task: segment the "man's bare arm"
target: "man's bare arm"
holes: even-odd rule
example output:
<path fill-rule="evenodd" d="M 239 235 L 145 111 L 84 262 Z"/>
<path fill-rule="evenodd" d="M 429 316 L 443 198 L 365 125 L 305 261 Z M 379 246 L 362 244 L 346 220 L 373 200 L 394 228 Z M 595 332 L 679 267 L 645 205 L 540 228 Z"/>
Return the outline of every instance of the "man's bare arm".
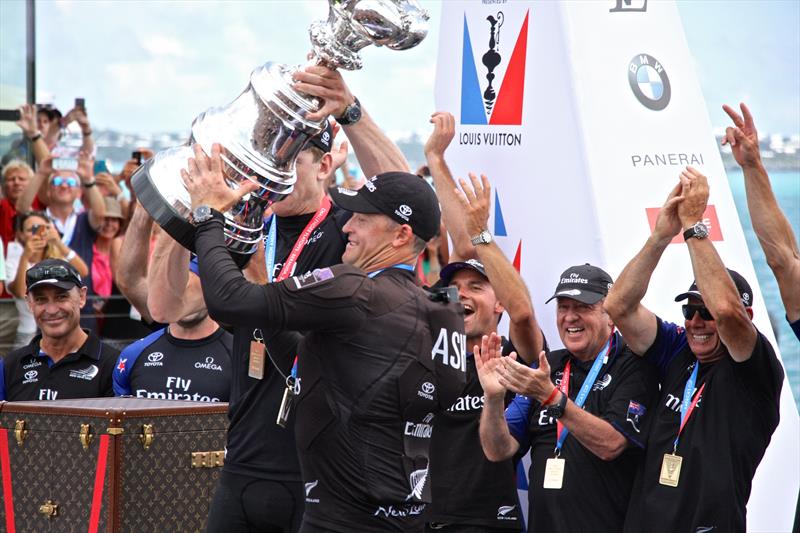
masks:
<path fill-rule="evenodd" d="M 119 254 L 119 260 L 115 262 L 114 276 L 119 289 L 125 297 L 139 312 L 148 323 L 154 321 L 147 307 L 148 288 L 147 283 L 147 276 L 150 238 L 153 220 L 141 205 L 136 205 L 132 218 L 125 234 Z"/>
<path fill-rule="evenodd" d="M 609 292 L 604 303 L 605 309 L 631 349 L 637 354 L 642 355 L 651 347 L 657 335 L 657 320 L 655 314 L 642 305 L 641 301 L 645 296 L 652 275 L 663 253 L 673 238 L 682 229 L 677 213 L 678 204 L 684 200 L 681 194 L 681 187 L 680 183 L 672 189 L 660 211 L 653 231 L 640 252 L 627 264 Z"/>
<path fill-rule="evenodd" d="M 786 216 L 780 208 L 770 184 L 769 177 L 761 161 L 758 137 L 753 118 L 747 106 L 743 102 L 740 106 L 742 113 L 741 117 L 737 112 L 727 105 L 722 107 L 733 121 L 735 126 L 726 128 L 726 136 L 722 142 L 731 146 L 734 157 L 743 170 L 745 187 L 749 211 L 754 230 L 765 254 L 767 262 L 775 276 L 788 319 L 792 323 L 800 318 L 800 256 L 796 237 Z"/>
<path fill-rule="evenodd" d="M 738 362 L 744 362 L 750 358 L 757 339 L 757 332 L 741 300 L 737 289 L 710 239 L 689 238 L 687 244 L 698 289 L 702 296 L 704 305 L 708 308 L 715 320 L 719 336 L 733 359 Z M 682 188 L 685 199 L 678 207 L 678 213 L 683 226 L 686 230 L 700 220 L 706 208 L 709 194 L 707 181 L 704 175 L 691 167 L 687 168 L 681 175 Z"/>
<path fill-rule="evenodd" d="M 445 112 L 437 112 L 432 115 L 430 122 L 434 124 L 434 130 L 425 145 L 424 151 L 428 165 L 442 209 L 442 220 L 453 243 L 453 248 L 450 261 L 461 261 L 476 257 L 476 251 L 471 242 L 471 236 L 466 227 L 463 215 L 462 206 L 457 193 L 457 185 L 446 162 L 444 154 L 452 139 L 455 134 L 455 120 L 452 114 Z"/>
<path fill-rule="evenodd" d="M 147 277 L 148 291 L 147 304 L 153 317 L 156 321 L 164 323 L 175 322 L 186 316 L 200 311 L 206 308 L 198 276 L 191 274 L 189 268 L 190 255 L 188 250 L 179 244 L 166 233 L 162 231 L 157 238 L 155 247 L 152 253 Z"/>
<path fill-rule="evenodd" d="M 342 125 L 365 177 L 370 177 L 387 171 L 409 171 L 409 165 L 401 151 L 376 124 L 362 104 L 362 118 L 353 125 Z M 294 88 L 305 93 L 325 99 L 324 105 L 318 112 L 307 115 L 308 120 L 319 120 L 328 116 L 339 117 L 343 115 L 346 108 L 355 102 L 355 98 L 344 81 L 340 72 L 321 66 L 308 66 L 294 74 L 295 83 Z"/>

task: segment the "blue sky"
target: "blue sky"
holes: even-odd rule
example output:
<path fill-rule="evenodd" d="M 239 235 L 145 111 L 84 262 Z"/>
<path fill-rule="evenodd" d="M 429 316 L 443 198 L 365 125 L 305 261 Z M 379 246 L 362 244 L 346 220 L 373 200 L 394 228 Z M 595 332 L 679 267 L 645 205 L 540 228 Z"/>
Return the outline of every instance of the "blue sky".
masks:
<path fill-rule="evenodd" d="M 244 87 L 251 68 L 268 60 L 300 64 L 308 47 L 307 27 L 312 20 L 325 17 L 328 3 L 323 0 L 195 1 L 144 1 L 38 0 L 37 79 L 40 100 L 54 101 L 60 108 L 69 108 L 75 96 L 85 97 L 94 126 L 129 132 L 187 131 L 192 119 L 205 108 L 230 102 Z M 796 0 L 696 0 L 677 3 L 714 127 L 727 125 L 727 118 L 720 109 L 723 103 L 749 102 L 762 132 L 800 133 L 800 3 Z M 427 119 L 433 108 L 433 89 L 440 8 L 439 1 L 421 1 L 432 17 L 429 36 L 418 48 L 401 53 L 371 48 L 363 51 L 365 70 L 345 74 L 350 86 L 387 131 L 427 130 Z M 0 98 L 4 107 L 18 92 L 8 85 L 20 85 L 23 66 L 22 57 L 13 53 L 21 46 L 20 36 L 8 31 L 9 21 L 22 20 L 22 0 L 0 0 L 0 34 Z"/>

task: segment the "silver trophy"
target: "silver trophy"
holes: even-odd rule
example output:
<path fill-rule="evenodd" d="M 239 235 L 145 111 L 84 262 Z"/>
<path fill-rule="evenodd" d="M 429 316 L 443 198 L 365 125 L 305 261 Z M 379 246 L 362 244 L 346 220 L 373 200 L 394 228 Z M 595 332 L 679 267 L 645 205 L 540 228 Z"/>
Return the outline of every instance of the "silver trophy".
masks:
<path fill-rule="evenodd" d="M 292 75 L 297 68 L 269 61 L 252 71 L 248 85 L 234 101 L 225 106 L 208 109 L 193 121 L 190 140 L 184 145 L 161 151 L 137 170 L 132 179 L 132 184 L 140 202 L 157 223 L 185 248 L 193 249 L 194 228 L 188 220 L 191 210 L 190 196 L 181 179 L 180 169 L 186 168 L 188 158 L 193 157 L 193 144 L 199 144 L 210 155 L 213 142 L 221 145 L 225 178 L 229 187 L 236 190 L 246 180 L 257 183 L 260 188 L 246 196 L 225 214 L 224 233 L 228 250 L 244 259 L 255 251 L 262 233 L 264 211 L 271 203 L 279 201 L 292 192 L 295 181 L 295 161 L 307 140 L 324 130 L 325 120 L 309 121 L 306 116 L 322 107 L 320 99 L 293 90 Z M 416 0 L 329 0 L 329 20 L 314 22 L 309 30 L 312 47 L 312 61 L 332 68 L 359 69 L 363 65 L 358 51 L 371 44 L 401 50 L 417 46 L 427 34 L 427 13 L 419 7 Z"/>

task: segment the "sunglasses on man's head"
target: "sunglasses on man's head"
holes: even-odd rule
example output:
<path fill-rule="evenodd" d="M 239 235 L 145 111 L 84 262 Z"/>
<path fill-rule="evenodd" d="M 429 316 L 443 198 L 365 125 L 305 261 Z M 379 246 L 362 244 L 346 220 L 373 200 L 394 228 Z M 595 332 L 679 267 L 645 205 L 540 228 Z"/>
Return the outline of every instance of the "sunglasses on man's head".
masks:
<path fill-rule="evenodd" d="M 51 184 L 57 187 L 61 186 L 62 184 L 66 184 L 68 187 L 73 188 L 78 186 L 78 181 L 75 177 L 69 176 L 57 176 L 51 179 Z"/>
<path fill-rule="evenodd" d="M 683 317 L 684 316 L 686 320 L 690 320 L 694 317 L 695 313 L 699 313 L 702 320 L 710 321 L 714 319 L 709 310 L 705 306 L 701 305 L 696 305 L 686 304 L 682 306 Z"/>
<path fill-rule="evenodd" d="M 76 277 L 74 273 L 64 266 L 55 265 L 53 266 L 43 266 L 30 268 L 26 273 L 26 280 L 28 286 L 43 280 L 52 279 L 67 281 L 71 281 L 80 284 L 80 279 Z"/>

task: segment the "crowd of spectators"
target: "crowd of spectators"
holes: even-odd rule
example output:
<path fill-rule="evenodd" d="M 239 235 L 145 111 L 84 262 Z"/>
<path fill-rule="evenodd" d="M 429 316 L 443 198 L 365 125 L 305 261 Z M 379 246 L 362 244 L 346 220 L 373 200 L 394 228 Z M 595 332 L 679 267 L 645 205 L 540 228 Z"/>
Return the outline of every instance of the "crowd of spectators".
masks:
<path fill-rule="evenodd" d="M 519 531 L 522 526 L 514 482 L 515 463 L 531 450 L 530 531 L 606 531 L 743 530 L 750 481 L 777 424 L 783 371 L 768 341 L 752 324 L 752 291 L 739 274 L 725 269 L 701 221 L 709 195 L 706 177 L 688 166 L 664 204 L 650 239 L 617 279 L 589 264 L 568 267 L 555 286 L 557 329 L 564 349 L 551 351 L 538 323 L 526 285 L 489 234 L 490 184 L 485 176 L 455 181 L 444 158 L 455 131 L 455 117 L 442 111 L 431 116 L 434 131 L 425 146 L 426 164 L 411 175 L 400 151 L 375 124 L 337 74 L 317 65 L 297 74 L 298 89 L 325 98 L 326 112 L 339 120 L 369 180 L 347 168 L 348 141 L 333 145 L 340 126 L 333 122 L 299 154 L 297 187 L 287 200 L 268 209 L 264 219 L 277 233 L 270 258 L 263 244 L 241 272 L 222 250 L 222 213 L 248 191 L 231 192 L 222 178 L 218 146 L 207 155 L 198 147 L 182 177 L 192 197 L 199 257 L 193 257 L 159 228 L 134 196 L 130 177 L 153 152 L 141 147 L 117 175 L 96 161 L 89 116 L 80 105 L 63 115 L 52 106 L 21 106 L 21 138 L 3 158 L 0 216 L 0 358 L 0 399 L 57 399 L 60 361 L 74 373 L 91 362 L 99 381 L 89 394 L 231 402 L 226 468 L 215 497 L 208 531 L 298 530 L 303 505 L 288 514 L 275 502 L 287 496 L 308 503 L 301 532 L 346 531 L 367 523 L 376 530 Z M 440 369 L 412 386 L 412 396 L 449 402 L 406 415 L 405 436 L 393 435 L 395 419 L 379 410 L 405 385 L 400 377 L 374 405 L 347 404 L 346 417 L 306 391 L 297 436 L 310 440 L 298 457 L 286 399 L 301 394 L 296 361 L 306 353 L 306 382 L 332 388 L 329 404 L 379 389 L 401 359 L 383 361 L 384 347 L 398 341 L 398 352 L 413 361 L 418 355 L 409 346 L 423 346 L 422 366 L 436 358 L 439 342 L 429 332 L 421 344 L 408 344 L 444 314 L 429 302 L 411 312 L 402 310 L 419 286 L 454 289 L 461 298 L 463 321 L 447 331 L 455 353 L 441 361 L 467 376 L 454 391 Z M 779 283 L 789 322 L 800 338 L 800 259 L 792 230 L 774 200 L 759 154 L 755 126 L 744 104 L 741 115 L 725 107 L 734 123 L 725 138 L 744 171 L 753 224 Z M 696 280 L 676 301 L 683 300 L 684 326 L 667 323 L 640 305 L 665 246 L 683 229 Z M 399 443 L 414 450 L 411 489 L 392 485 L 380 500 L 345 459 Z M 391 459 L 364 467 L 379 491 L 406 476 Z M 319 453 L 311 443 L 325 432 L 316 426 L 322 411 L 334 426 L 364 407 Z M 48 357 L 50 388 L 25 393 L 22 370 L 41 366 Z M 82 146 L 74 150 L 59 144 L 64 127 L 74 121 L 81 128 Z M 700 452 L 716 452 L 717 484 L 702 475 Z M 277 479 L 281 483 L 247 504 L 244 487 Z M 731 408 L 728 399 L 741 392 L 752 396 L 754 407 Z M 748 436 L 725 425 L 738 417 L 751 422 Z M 364 358 L 364 367 L 352 371 L 349 358 L 327 354 L 328 350 Z M 655 521 L 657 502 L 669 502 L 671 519 Z M 262 331 L 261 319 L 304 335 Z M 496 329 L 503 313 L 509 316 L 509 335 L 501 338 Z M 383 443 L 360 437 L 380 425 Z M 278 427 L 264 420 L 279 404 Z M 725 432 L 702 422 L 719 416 Z M 425 489 L 429 457 L 434 486 Z M 575 499 L 590 503 L 563 514 Z M 365 380 L 375 378 L 363 391 L 355 378 Z M 491 485 L 491 496 L 476 490 Z"/>

